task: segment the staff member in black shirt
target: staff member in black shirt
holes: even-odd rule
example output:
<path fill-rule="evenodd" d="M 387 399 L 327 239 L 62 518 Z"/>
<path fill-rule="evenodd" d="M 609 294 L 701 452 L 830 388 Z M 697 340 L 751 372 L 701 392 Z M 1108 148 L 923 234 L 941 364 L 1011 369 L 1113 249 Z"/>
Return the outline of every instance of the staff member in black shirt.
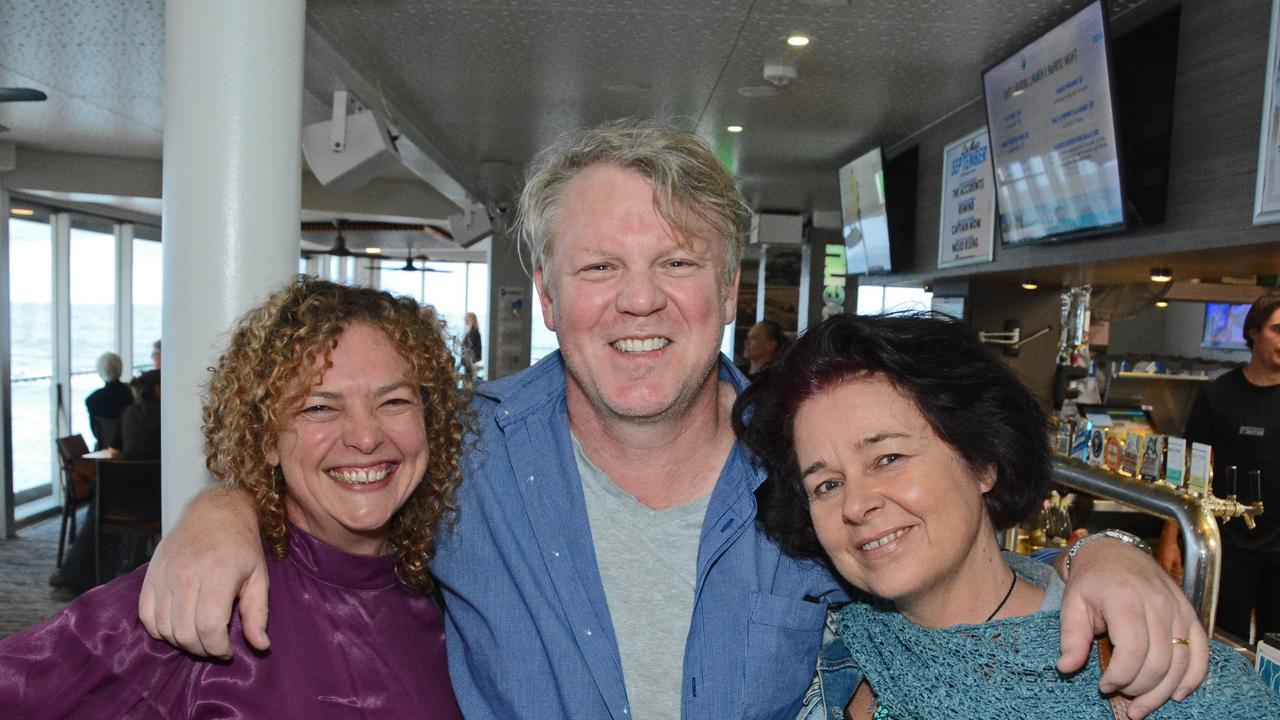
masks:
<path fill-rule="evenodd" d="M 1216 626 L 1245 640 L 1249 638 L 1251 612 L 1257 611 L 1257 638 L 1268 632 L 1280 632 L 1280 292 L 1272 292 L 1256 301 L 1246 316 L 1243 333 L 1252 355 L 1247 365 L 1226 373 L 1202 389 L 1193 406 L 1186 430 L 1186 441 L 1213 445 L 1215 494 L 1224 496 L 1235 490 L 1239 501 L 1246 504 L 1262 499 L 1265 512 L 1257 518 L 1257 527 L 1250 531 L 1241 520 L 1232 520 L 1220 526 L 1223 552 Z M 1237 487 L 1229 487 L 1227 467 L 1237 467 Z M 1260 471 L 1260 493 L 1249 473 Z"/>

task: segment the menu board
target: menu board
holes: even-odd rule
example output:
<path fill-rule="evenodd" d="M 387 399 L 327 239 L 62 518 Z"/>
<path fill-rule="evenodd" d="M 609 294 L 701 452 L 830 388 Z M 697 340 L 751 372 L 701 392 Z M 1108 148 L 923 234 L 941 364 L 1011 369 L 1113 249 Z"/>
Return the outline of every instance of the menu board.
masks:
<path fill-rule="evenodd" d="M 993 261 L 995 203 L 989 137 L 986 128 L 982 128 L 948 145 L 944 150 L 938 268 Z"/>
<path fill-rule="evenodd" d="M 1124 228 L 1123 202 L 1104 17 L 1102 3 L 1096 1 L 1010 58 L 987 71 L 983 78 L 993 156 L 1002 243 L 1009 245 Z"/>

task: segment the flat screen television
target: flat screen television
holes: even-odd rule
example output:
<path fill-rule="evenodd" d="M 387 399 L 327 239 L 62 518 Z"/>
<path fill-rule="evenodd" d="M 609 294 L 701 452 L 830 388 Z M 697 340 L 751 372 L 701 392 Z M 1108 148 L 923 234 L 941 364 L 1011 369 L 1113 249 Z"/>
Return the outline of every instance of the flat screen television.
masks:
<path fill-rule="evenodd" d="M 887 159 L 879 146 L 840 168 L 839 175 L 842 215 L 842 230 L 846 251 L 847 275 L 883 274 L 910 266 L 914 237 L 918 167 L 918 147 L 913 146 Z"/>
<path fill-rule="evenodd" d="M 1247 304 L 1205 303 L 1204 325 L 1201 345 L 1205 348 L 1232 350 L 1247 350 L 1248 346 L 1243 335 L 1244 320 L 1251 306 Z"/>
<path fill-rule="evenodd" d="M 841 192 L 842 230 L 846 251 L 847 274 L 852 275 L 882 273 L 892 270 L 882 150 L 877 147 L 838 169 Z"/>
<path fill-rule="evenodd" d="M 1098 235 L 1127 228 L 1120 149 L 1116 121 L 1108 27 L 1103 0 L 1097 0 L 1007 59 L 982 74 L 997 193 L 998 220 L 1005 246 Z"/>

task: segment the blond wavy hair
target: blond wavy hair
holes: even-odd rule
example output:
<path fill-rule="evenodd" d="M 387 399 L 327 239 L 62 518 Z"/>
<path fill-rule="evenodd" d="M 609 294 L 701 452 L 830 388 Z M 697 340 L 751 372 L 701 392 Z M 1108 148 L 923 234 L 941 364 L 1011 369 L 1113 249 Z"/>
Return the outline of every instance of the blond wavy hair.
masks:
<path fill-rule="evenodd" d="M 413 590 L 425 592 L 433 588 L 428 566 L 435 552 L 438 526 L 456 512 L 455 491 L 461 477 L 460 457 L 464 437 L 466 397 L 458 388 L 453 359 L 443 337 L 443 325 L 433 312 L 413 300 L 366 288 L 350 287 L 303 276 L 246 313 L 236 325 L 227 348 L 214 369 L 202 408 L 207 468 L 222 481 L 247 491 L 255 501 L 262 537 L 274 556 L 283 558 L 289 541 L 285 504 L 286 487 L 281 472 L 267 461 L 268 451 L 275 448 L 282 423 L 318 379 L 315 368 L 328 369 L 336 338 L 352 323 L 364 323 L 385 333 L 411 368 L 410 375 L 420 390 L 429 456 L 424 479 L 390 521 L 389 535 L 400 583 Z"/>
<path fill-rule="evenodd" d="M 636 171 L 651 181 L 655 208 L 663 221 L 687 236 L 708 228 L 723 244 L 723 266 L 720 279 L 722 295 L 727 292 L 738 269 L 744 240 L 751 230 L 752 213 L 732 178 L 709 144 L 696 135 L 657 121 L 629 119 L 567 133 L 541 152 L 530 165 L 518 204 L 517 225 L 519 236 L 529 252 L 535 269 L 546 266 L 566 188 L 582 171 L 601 164 Z"/>

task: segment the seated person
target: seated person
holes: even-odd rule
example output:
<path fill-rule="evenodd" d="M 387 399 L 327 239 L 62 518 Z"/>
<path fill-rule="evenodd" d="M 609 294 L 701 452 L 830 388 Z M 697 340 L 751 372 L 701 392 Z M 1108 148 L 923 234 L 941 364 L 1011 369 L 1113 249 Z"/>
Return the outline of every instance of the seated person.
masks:
<path fill-rule="evenodd" d="M 159 460 L 161 455 L 161 393 L 160 370 L 150 370 L 134 379 L 126 388 L 137 401 L 125 407 L 113 447 L 121 450 L 119 457 L 124 460 Z M 89 513 L 85 522 L 81 525 L 62 566 L 49 577 L 49 584 L 78 594 L 86 592 L 97 584 L 99 575 L 94 568 L 96 521 L 93 513 Z M 155 538 L 109 535 L 99 539 L 103 544 L 98 554 L 102 578 L 109 579 L 123 572 L 128 572 L 148 561 L 155 544 Z"/>
<path fill-rule="evenodd" d="M 0 643 L 0 707 L 6 717 L 298 717 L 461 718 L 446 672 L 443 619 L 433 598 L 427 563 L 434 553 L 436 524 L 453 506 L 462 433 L 452 358 L 436 327 L 410 298 L 302 278 L 244 316 L 214 371 L 203 410 L 208 468 L 255 497 L 263 547 L 268 551 L 272 634 L 282 642 L 264 653 L 236 644 L 229 662 L 195 658 L 148 636 L 137 618 L 136 600 L 143 577 L 142 569 L 83 596 L 63 612 Z"/>
<path fill-rule="evenodd" d="M 808 330 L 766 375 L 741 395 L 734 410 L 735 428 L 768 469 L 768 478 L 757 492 L 762 525 L 790 555 L 823 562 L 865 594 L 834 613 L 830 625 L 839 635 L 823 650 L 812 717 L 893 718 L 1125 717 L 1099 690 L 1101 667 L 1096 654 L 1079 673 L 1063 674 L 1057 668 L 1062 582 L 1048 566 L 1011 569 L 996 543 L 995 530 L 1012 527 L 1039 505 L 1047 491 L 1051 471 L 1045 414 L 1007 366 L 992 358 L 965 324 L 923 315 L 857 316 L 839 315 Z M 1245 661 L 1225 646 L 1212 644 L 1209 679 L 1189 696 L 1184 685 L 1154 718 L 1280 717 L 1280 703 Z M 1190 617 L 1166 642 L 1175 666 L 1198 661 L 1207 650 Z"/>
<path fill-rule="evenodd" d="M 97 360 L 97 371 L 105 385 L 86 396 L 85 404 L 90 420 L 90 426 L 96 440 L 94 450 L 101 450 L 107 447 L 118 446 L 119 420 L 123 411 L 133 403 L 134 397 L 129 385 L 120 380 L 123 370 L 122 360 L 116 353 L 105 352 Z"/>
<path fill-rule="evenodd" d="M 137 397 L 137 402 L 125 409 L 121 417 L 121 457 L 128 460 L 142 460 L 159 459 L 161 455 L 161 375 L 159 370 L 152 370 L 142 373 L 130 383 Z"/>

